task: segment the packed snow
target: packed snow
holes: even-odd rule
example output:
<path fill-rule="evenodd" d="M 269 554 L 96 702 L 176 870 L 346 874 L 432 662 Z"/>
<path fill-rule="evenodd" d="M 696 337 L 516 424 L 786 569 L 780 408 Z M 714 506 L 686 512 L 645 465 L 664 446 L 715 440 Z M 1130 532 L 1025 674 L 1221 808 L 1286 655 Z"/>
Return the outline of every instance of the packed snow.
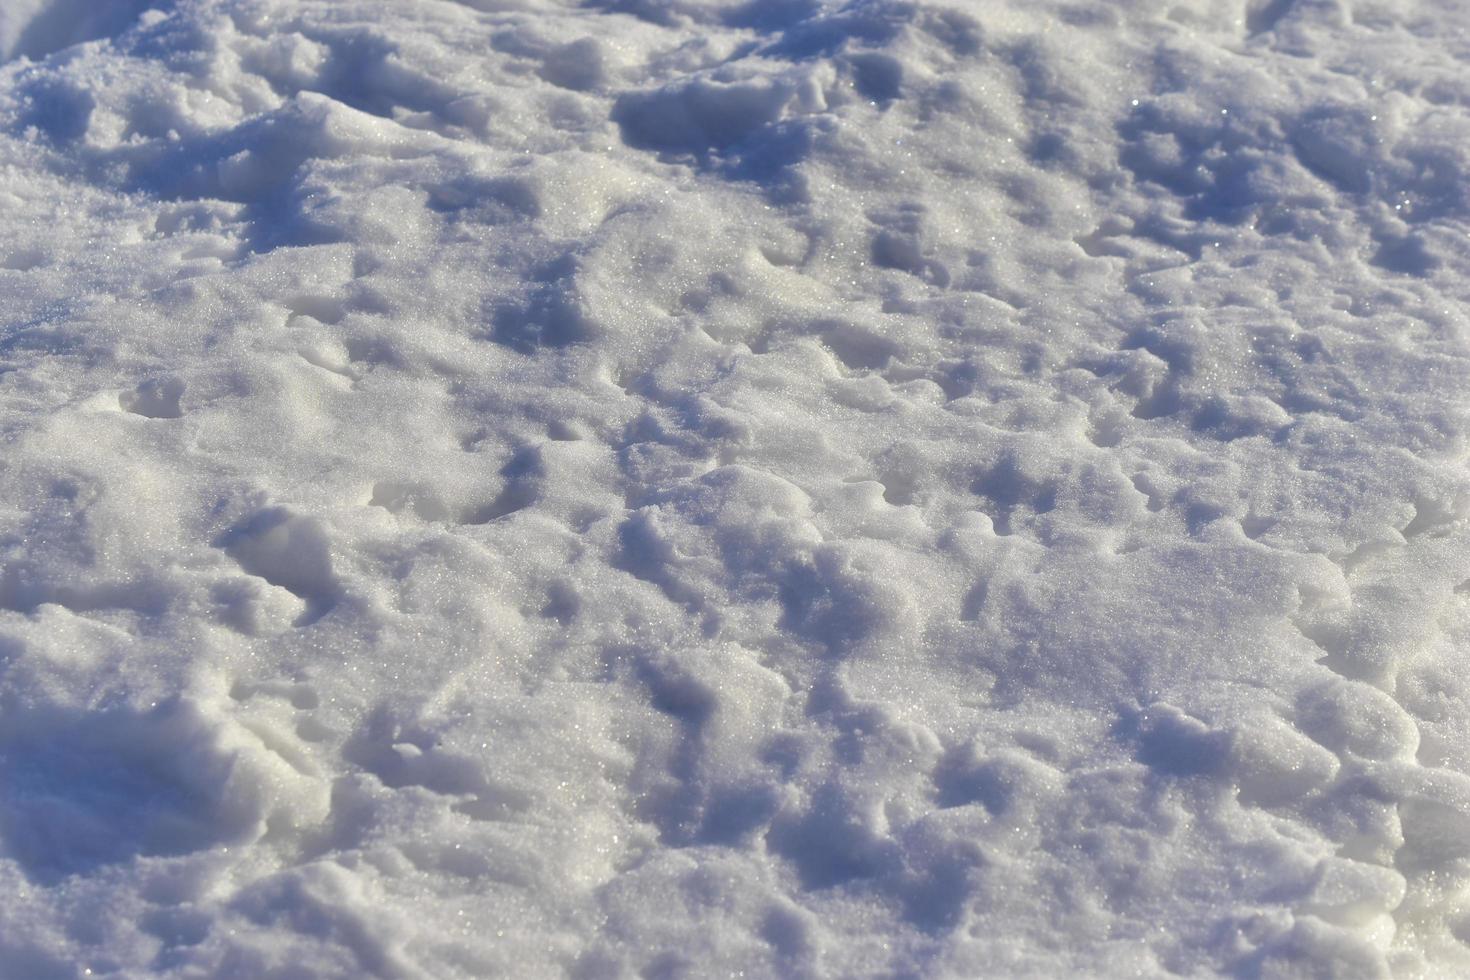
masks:
<path fill-rule="evenodd" d="M 0 977 L 168 978 L 1446 976 L 1470 972 L 1470 4 L 1430 0 L 0 0 Z"/>

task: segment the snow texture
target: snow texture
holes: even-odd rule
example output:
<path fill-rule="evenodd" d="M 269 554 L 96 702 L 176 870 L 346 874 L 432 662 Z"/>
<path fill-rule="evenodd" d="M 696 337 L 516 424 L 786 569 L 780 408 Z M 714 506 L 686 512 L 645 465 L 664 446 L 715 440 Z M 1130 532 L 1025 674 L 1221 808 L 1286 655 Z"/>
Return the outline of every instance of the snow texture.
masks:
<path fill-rule="evenodd" d="M 0 975 L 17 978 L 919 977 L 1439 977 L 1470 974 L 1470 5 L 1429 0 L 2 0 L 0 28 Z"/>

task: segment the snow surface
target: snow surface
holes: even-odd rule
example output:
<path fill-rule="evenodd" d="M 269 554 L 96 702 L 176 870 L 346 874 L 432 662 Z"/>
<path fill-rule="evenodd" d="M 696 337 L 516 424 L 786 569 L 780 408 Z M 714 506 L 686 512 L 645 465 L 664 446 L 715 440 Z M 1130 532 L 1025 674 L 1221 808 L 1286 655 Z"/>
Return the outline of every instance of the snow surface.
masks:
<path fill-rule="evenodd" d="M 1442 976 L 1470 972 L 1470 296 L 1470 4 L 1441 0 L 2 0 L 0 35 L 0 974 L 6 977 L 515 977 Z"/>

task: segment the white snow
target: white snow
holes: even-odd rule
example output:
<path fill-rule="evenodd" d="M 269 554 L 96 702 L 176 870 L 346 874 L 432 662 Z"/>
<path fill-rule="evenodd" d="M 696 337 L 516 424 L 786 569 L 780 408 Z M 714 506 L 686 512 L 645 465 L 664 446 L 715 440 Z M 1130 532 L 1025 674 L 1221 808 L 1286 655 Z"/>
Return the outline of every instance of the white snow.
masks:
<path fill-rule="evenodd" d="M 23 978 L 593 977 L 1452 976 L 1470 965 L 1470 6 L 1426 0 L 116 0 L 0 0 L 0 976 Z"/>

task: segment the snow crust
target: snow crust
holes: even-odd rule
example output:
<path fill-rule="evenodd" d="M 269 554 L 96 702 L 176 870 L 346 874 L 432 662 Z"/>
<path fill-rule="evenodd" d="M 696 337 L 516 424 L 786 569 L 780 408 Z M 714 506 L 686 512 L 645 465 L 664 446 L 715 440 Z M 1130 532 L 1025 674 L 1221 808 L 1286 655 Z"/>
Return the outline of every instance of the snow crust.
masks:
<path fill-rule="evenodd" d="M 0 969 L 10 977 L 1449 976 L 1470 971 L 1470 519 L 1466 243 L 1470 220 L 1470 6 L 1424 0 L 994 0 L 152 0 L 4 0 L 0 18 Z"/>

